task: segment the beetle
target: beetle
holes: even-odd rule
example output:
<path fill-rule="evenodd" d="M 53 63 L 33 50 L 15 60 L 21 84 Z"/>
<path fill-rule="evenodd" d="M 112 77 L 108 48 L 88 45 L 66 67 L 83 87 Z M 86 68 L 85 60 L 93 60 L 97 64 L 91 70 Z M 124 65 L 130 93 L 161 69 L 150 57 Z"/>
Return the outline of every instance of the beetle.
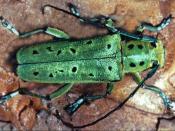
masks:
<path fill-rule="evenodd" d="M 65 84 L 63 87 L 50 94 L 45 96 L 33 93 L 26 89 L 21 88 L 16 91 L 1 97 L 2 103 L 17 94 L 21 94 L 35 96 L 43 99 L 50 100 L 63 95 L 71 89 L 74 83 L 107 83 L 106 94 L 92 96 L 90 95 L 83 95 L 74 102 L 66 106 L 65 109 L 70 115 L 80 108 L 79 107 L 87 102 L 99 99 L 104 98 L 112 92 L 114 82 L 120 81 L 124 75 L 129 73 L 133 75 L 138 85 L 126 99 L 105 115 L 95 121 L 85 125 L 79 126 L 70 125 L 75 128 L 81 128 L 92 125 L 105 118 L 113 112 L 121 108 L 137 91 L 141 86 L 160 95 L 166 108 L 172 109 L 174 104 L 162 90 L 152 85 L 145 84 L 145 81 L 153 76 L 159 68 L 163 67 L 165 63 L 165 50 L 162 41 L 154 37 L 143 35 L 141 31 L 140 34 L 136 34 L 127 32 L 114 26 L 113 21 L 110 17 L 103 16 L 99 16 L 92 18 L 82 17 L 75 5 L 68 3 L 70 12 L 50 5 L 44 5 L 42 12 L 47 6 L 74 16 L 78 18 L 82 22 L 88 24 L 96 25 L 107 29 L 111 33 L 103 36 L 82 40 L 71 41 L 69 35 L 62 31 L 51 27 L 44 28 L 25 33 L 21 33 L 8 21 L 2 17 L 0 19 L 2 26 L 9 30 L 21 38 L 27 37 L 39 33 L 45 33 L 64 40 L 53 41 L 21 48 L 17 53 L 16 57 L 18 64 L 16 73 L 22 80 L 26 81 L 42 83 L 56 83 Z M 144 23 L 139 26 L 138 31 L 147 30 L 153 32 L 158 32 L 166 27 L 170 22 L 173 17 L 171 15 L 163 19 L 161 23 L 155 26 Z M 140 73 L 151 68 L 147 75 L 144 79 L 141 78 Z M 57 111 L 56 115 L 66 125 L 70 126 L 69 124 L 61 118 Z M 122 36 L 127 41 L 123 43 Z"/>

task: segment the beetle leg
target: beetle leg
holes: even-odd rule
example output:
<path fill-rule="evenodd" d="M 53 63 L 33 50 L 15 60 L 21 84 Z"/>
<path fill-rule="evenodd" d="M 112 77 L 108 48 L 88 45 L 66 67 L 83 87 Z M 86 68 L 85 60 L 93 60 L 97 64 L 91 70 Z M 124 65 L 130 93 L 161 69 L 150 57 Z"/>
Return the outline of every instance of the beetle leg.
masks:
<path fill-rule="evenodd" d="M 117 33 L 126 37 L 131 38 L 129 39 L 134 39 L 143 41 L 152 43 L 156 43 L 157 41 L 157 39 L 151 36 L 141 35 L 139 35 L 131 33 L 128 32 L 114 26 L 114 21 L 109 17 L 101 15 L 103 16 L 101 16 L 90 18 L 81 16 L 79 10 L 78 12 L 78 8 L 74 5 L 70 3 L 69 2 L 68 6 L 70 10 L 70 12 L 67 11 L 59 8 L 52 5 L 50 5 L 48 4 L 43 6 L 42 11 L 44 14 L 44 10 L 46 7 L 50 7 L 52 8 L 63 12 L 73 16 L 77 18 L 82 22 L 84 22 L 84 23 L 93 25 L 105 28 L 110 32 L 113 33 Z M 155 44 L 154 46 L 156 46 Z"/>
<path fill-rule="evenodd" d="M 113 33 L 119 33 L 119 34 L 129 38 L 143 41 L 147 42 L 154 43 L 154 46 L 156 46 L 155 44 L 157 41 L 157 39 L 151 36 L 143 35 L 141 35 L 130 33 L 124 30 L 120 29 L 116 27 L 115 28 L 114 21 L 114 20 L 109 17 L 105 16 L 101 16 L 92 18 L 87 18 L 80 16 L 80 14 L 78 10 L 75 5 L 69 4 L 70 11 L 75 17 L 79 18 L 81 22 L 83 22 L 96 25 L 104 27 L 110 32 Z M 165 26 L 169 25 L 165 22 L 163 22 L 167 25 Z"/>
<path fill-rule="evenodd" d="M 114 20 L 111 18 L 107 16 L 102 15 L 90 18 L 89 17 L 85 17 L 81 16 L 79 11 L 77 7 L 74 5 L 70 3 L 68 5 L 70 11 L 73 16 L 77 17 L 80 21 L 85 23 L 90 24 L 101 26 L 108 28 L 113 28 L 114 26 Z"/>
<path fill-rule="evenodd" d="M 110 26 L 109 25 L 111 26 L 113 24 L 113 20 L 109 17 L 103 15 L 96 17 L 91 18 L 87 17 L 85 17 L 81 16 L 79 11 L 77 7 L 74 5 L 70 3 L 68 3 L 68 5 L 70 12 L 67 11 L 62 9 L 49 4 L 43 6 L 42 8 L 42 12 L 44 15 L 45 11 L 44 11 L 46 7 L 48 7 L 52 8 L 56 10 L 58 10 L 73 16 L 79 19 L 81 22 L 89 24 L 97 25 L 102 26 L 106 25 Z"/>
<path fill-rule="evenodd" d="M 31 96 L 36 97 L 47 100 L 51 100 L 57 97 L 59 97 L 65 94 L 66 93 L 72 88 L 73 84 L 71 82 L 70 84 L 66 84 L 64 85 L 60 88 L 50 94 L 46 95 L 45 96 L 34 93 L 33 93 L 27 89 L 25 88 L 21 88 L 17 89 L 19 90 L 19 94 L 23 95 L 27 95 Z"/>
<path fill-rule="evenodd" d="M 5 95 L 0 97 L 0 104 L 2 104 L 11 98 L 12 98 L 20 94 L 18 90 L 11 92 Z"/>
<path fill-rule="evenodd" d="M 157 63 L 154 63 L 152 67 L 151 71 L 149 71 L 145 78 L 139 83 L 138 84 L 136 88 L 128 95 L 130 96 L 128 96 L 119 104 L 118 104 L 111 110 L 104 115 L 94 121 L 91 122 L 83 125 L 73 125 L 73 124 L 68 122 L 64 120 L 58 111 L 57 110 L 55 116 L 60 120 L 61 120 L 63 124 L 71 128 L 79 129 L 77 128 L 83 128 L 94 125 L 100 121 L 104 119 L 110 115 L 114 112 L 121 109 L 121 107 L 123 107 L 127 101 L 135 95 L 135 94 L 140 88 L 141 87 L 144 85 L 145 81 L 152 77 L 155 73 L 157 70 L 159 66 Z"/>
<path fill-rule="evenodd" d="M 137 31 L 142 32 L 145 30 L 147 30 L 153 32 L 159 32 L 169 25 L 172 19 L 173 18 L 171 14 L 169 16 L 165 18 L 158 24 L 154 26 L 154 25 L 147 23 L 142 23 L 137 29 Z"/>
<path fill-rule="evenodd" d="M 69 39 L 69 35 L 62 31 L 55 28 L 48 27 L 46 28 L 37 29 L 29 32 L 24 33 L 20 33 L 15 27 L 12 23 L 2 17 L 0 17 L 0 22 L 2 26 L 6 29 L 10 31 L 19 37 L 22 38 L 28 37 L 39 33 L 45 33 L 53 36 L 59 38 Z"/>
<path fill-rule="evenodd" d="M 104 98 L 108 95 L 111 94 L 113 87 L 113 83 L 108 83 L 107 85 L 107 89 L 105 93 L 106 94 L 100 95 L 96 95 L 92 96 L 88 95 L 83 95 L 79 97 L 76 101 L 66 106 L 65 106 L 64 110 L 70 115 L 71 115 L 79 109 L 82 105 L 91 102 L 89 101 L 93 101 L 99 99 Z"/>
<path fill-rule="evenodd" d="M 19 37 L 22 38 L 28 37 L 39 33 L 45 33 L 52 36 L 57 37 L 55 38 L 69 39 L 69 35 L 66 33 L 58 29 L 50 27 L 46 27 L 48 28 L 43 28 L 34 30 L 29 32 L 24 33 L 20 33 Z"/>
<path fill-rule="evenodd" d="M 143 88 L 146 89 L 150 90 L 156 93 L 156 94 L 160 94 L 159 95 L 162 99 L 165 106 L 168 108 L 170 107 L 171 101 L 167 95 L 159 88 L 155 86 L 146 84 L 145 83 Z"/>
<path fill-rule="evenodd" d="M 6 29 L 10 31 L 16 35 L 19 36 L 19 32 L 18 32 L 13 24 L 1 16 L 0 17 L 0 24 Z"/>
<path fill-rule="evenodd" d="M 149 85 L 144 83 L 144 84 L 143 88 L 149 90 L 153 91 L 154 92 L 159 95 L 162 99 L 164 104 L 167 108 L 170 108 L 172 102 L 171 101 L 167 95 L 159 88 L 153 85 Z M 137 83 L 141 83 L 139 82 L 143 80 L 142 79 L 139 73 L 135 73 L 134 75 L 133 73 L 134 79 Z"/>
<path fill-rule="evenodd" d="M 47 98 L 51 100 L 55 98 L 59 97 L 65 94 L 73 87 L 73 83 L 69 83 L 71 84 L 67 84 L 63 85 L 63 86 L 52 93 L 46 96 Z"/>

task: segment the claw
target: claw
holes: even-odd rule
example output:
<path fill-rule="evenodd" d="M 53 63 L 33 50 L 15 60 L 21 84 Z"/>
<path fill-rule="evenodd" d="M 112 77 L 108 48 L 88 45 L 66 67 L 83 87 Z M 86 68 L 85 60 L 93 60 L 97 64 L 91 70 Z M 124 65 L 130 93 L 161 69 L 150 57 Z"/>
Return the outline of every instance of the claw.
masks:
<path fill-rule="evenodd" d="M 71 3 L 67 3 L 67 5 L 69 8 L 70 12 L 77 16 L 80 16 L 80 13 L 77 7 Z"/>
<path fill-rule="evenodd" d="M 65 107 L 64 108 L 65 111 L 70 115 L 71 115 L 78 110 L 80 106 L 84 104 L 86 102 L 86 98 L 83 96 L 82 96 L 78 98 L 74 103 L 70 104 Z"/>
<path fill-rule="evenodd" d="M 175 102 L 171 102 L 169 105 L 169 109 L 175 114 Z"/>
<path fill-rule="evenodd" d="M 0 22 L 2 26 L 10 31 L 16 35 L 19 36 L 19 33 L 14 26 L 14 25 L 7 20 L 5 19 L 1 16 L 0 17 Z"/>
<path fill-rule="evenodd" d="M 4 96 L 1 96 L 0 99 L 0 104 L 2 104 L 8 100 L 18 95 L 19 95 L 19 94 L 18 90 L 15 91 L 10 93 Z"/>

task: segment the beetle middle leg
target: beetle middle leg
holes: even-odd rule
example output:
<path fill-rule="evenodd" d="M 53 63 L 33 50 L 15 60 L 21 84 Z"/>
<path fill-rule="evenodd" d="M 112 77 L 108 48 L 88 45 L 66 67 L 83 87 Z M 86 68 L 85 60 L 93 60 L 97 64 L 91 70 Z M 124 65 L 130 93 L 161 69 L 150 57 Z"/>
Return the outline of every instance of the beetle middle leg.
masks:
<path fill-rule="evenodd" d="M 42 28 L 31 31 L 30 32 L 20 33 L 15 27 L 12 23 L 5 19 L 1 16 L 0 18 L 0 22 L 2 26 L 6 29 L 10 31 L 19 37 L 22 38 L 28 37 L 39 33 L 45 33 L 53 36 L 59 38 L 69 39 L 69 35 L 66 33 L 58 29 L 50 27 Z"/>
<path fill-rule="evenodd" d="M 77 18 L 82 22 L 84 23 L 93 25 L 105 28 L 110 32 L 113 33 L 117 33 L 130 39 L 134 39 L 143 41 L 152 43 L 156 44 L 157 40 L 155 37 L 144 35 L 140 35 L 132 33 L 130 33 L 126 31 L 121 29 L 114 26 L 114 21 L 109 17 L 105 16 L 101 15 L 103 16 L 91 17 L 93 18 L 85 17 L 81 16 L 79 11 L 78 10 L 76 6 L 70 3 L 68 5 L 70 12 L 67 11 L 48 4 L 48 5 L 43 6 L 42 11 L 44 14 L 44 10 L 46 7 L 50 7 L 52 8 L 63 12 L 73 16 Z M 155 44 L 154 46 L 156 46 Z"/>
<path fill-rule="evenodd" d="M 157 38 L 150 36 L 139 34 L 141 35 L 130 33 L 128 32 L 118 28 L 114 26 L 114 21 L 109 17 L 103 16 L 91 18 L 86 18 L 81 16 L 80 13 L 76 7 L 77 6 L 71 5 L 73 4 L 68 4 L 70 11 L 75 17 L 79 18 L 81 22 L 83 22 L 91 24 L 95 24 L 100 25 L 106 28 L 110 32 L 114 33 L 118 33 L 129 38 L 143 41 L 148 42 L 150 42 L 155 48 L 156 46 Z M 141 31 L 145 30 L 148 30 L 152 32 L 158 32 L 162 30 L 169 25 L 172 19 L 173 18 L 171 14 L 168 17 L 163 19 L 159 24 L 154 26 L 152 25 L 147 23 L 143 23 L 138 27 L 137 31 L 143 32 Z"/>
<path fill-rule="evenodd" d="M 138 90 L 144 85 L 145 81 L 152 77 L 155 73 L 157 70 L 159 66 L 158 64 L 153 64 L 151 71 L 149 71 L 145 78 L 139 82 L 136 88 L 131 92 L 129 96 L 128 96 L 119 104 L 118 104 L 111 110 L 104 115 L 94 121 L 91 122 L 83 125 L 76 125 L 76 126 L 71 123 L 68 122 L 64 120 L 58 111 L 56 112 L 55 116 L 62 121 L 63 124 L 71 128 L 77 128 L 75 129 L 82 128 L 83 128 L 94 125 L 95 124 L 104 119 L 110 115 L 114 112 L 120 109 L 122 108 L 120 107 L 123 107 L 129 99 L 133 97 Z"/>
<path fill-rule="evenodd" d="M 105 93 L 101 95 L 96 95 L 92 96 L 88 95 L 83 95 L 79 97 L 76 101 L 66 106 L 64 107 L 66 108 L 64 108 L 66 112 L 70 115 L 71 115 L 78 110 L 81 106 L 82 105 L 88 103 L 88 102 L 103 98 L 104 98 L 108 95 L 111 94 L 113 87 L 113 83 L 108 83 L 106 88 L 107 88 Z"/>

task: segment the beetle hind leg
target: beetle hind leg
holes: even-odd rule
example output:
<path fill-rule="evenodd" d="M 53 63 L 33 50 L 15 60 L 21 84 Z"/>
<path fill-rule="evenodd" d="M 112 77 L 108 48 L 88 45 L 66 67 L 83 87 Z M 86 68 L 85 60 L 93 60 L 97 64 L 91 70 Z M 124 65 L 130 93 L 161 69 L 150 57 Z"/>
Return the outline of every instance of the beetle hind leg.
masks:
<path fill-rule="evenodd" d="M 88 95 L 83 95 L 79 97 L 76 101 L 66 106 L 65 106 L 64 110 L 70 115 L 71 115 L 78 110 L 81 106 L 90 102 L 90 101 L 94 101 L 95 100 L 104 98 L 108 95 L 111 94 L 113 88 L 113 84 L 112 83 L 108 83 L 107 85 L 107 89 L 105 93 L 101 95 L 96 95 L 92 96 Z"/>
<path fill-rule="evenodd" d="M 19 94 L 24 95 L 29 95 L 30 96 L 39 98 L 47 100 L 51 100 L 55 98 L 59 97 L 65 94 L 72 88 L 73 84 L 71 82 L 70 84 L 66 84 L 61 87 L 55 91 L 50 94 L 46 95 L 42 95 L 34 93 L 25 88 L 20 88 L 18 89 L 19 93 Z"/>
<path fill-rule="evenodd" d="M 58 29 L 50 27 L 46 27 L 46 28 L 37 29 L 29 32 L 24 33 L 20 33 L 19 36 L 21 38 L 29 37 L 30 36 L 41 33 L 45 33 L 52 36 L 57 37 L 55 38 L 69 39 L 69 35 L 66 33 Z"/>
<path fill-rule="evenodd" d="M 69 39 L 69 35 L 62 31 L 58 29 L 50 27 L 42 28 L 34 30 L 29 32 L 21 33 L 17 30 L 13 24 L 1 16 L 0 17 L 0 23 L 2 26 L 3 27 L 8 30 L 15 34 L 16 35 L 20 38 L 24 38 L 27 37 L 40 33 L 45 33 L 49 35 L 51 35 L 55 37 L 60 38 Z"/>

